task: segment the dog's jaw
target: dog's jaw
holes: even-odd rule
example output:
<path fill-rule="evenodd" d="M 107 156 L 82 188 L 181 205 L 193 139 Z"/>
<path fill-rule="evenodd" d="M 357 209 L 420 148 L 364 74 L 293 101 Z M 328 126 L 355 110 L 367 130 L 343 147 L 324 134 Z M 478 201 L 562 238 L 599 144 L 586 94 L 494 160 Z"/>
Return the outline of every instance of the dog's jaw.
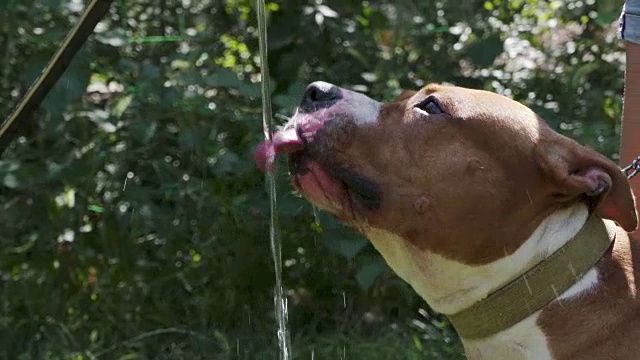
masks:
<path fill-rule="evenodd" d="M 416 241 L 409 241 L 389 232 L 373 228 L 367 230 L 366 235 L 396 273 L 411 285 L 420 296 L 435 310 L 444 314 L 452 314 L 466 308 L 485 297 L 494 290 L 514 279 L 562 246 L 577 233 L 587 219 L 588 211 L 584 205 L 578 204 L 570 208 L 560 210 L 547 217 L 519 249 L 503 258 L 485 265 L 470 265 L 448 259 L 441 255 L 411 245 Z"/>

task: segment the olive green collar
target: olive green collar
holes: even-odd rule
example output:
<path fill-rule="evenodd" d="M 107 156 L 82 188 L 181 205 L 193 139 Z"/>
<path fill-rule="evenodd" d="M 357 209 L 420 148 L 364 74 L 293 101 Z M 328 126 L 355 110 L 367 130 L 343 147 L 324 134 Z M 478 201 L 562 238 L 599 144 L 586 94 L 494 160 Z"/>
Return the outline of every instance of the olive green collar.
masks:
<path fill-rule="evenodd" d="M 590 216 L 581 229 L 573 238 L 546 259 L 536 265 L 525 273 L 470 307 L 448 317 L 461 337 L 467 339 L 474 339 L 485 338 L 511 327 L 542 308 L 567 290 L 581 278 L 595 265 L 600 261 L 615 239 L 615 227 L 594 216 Z"/>

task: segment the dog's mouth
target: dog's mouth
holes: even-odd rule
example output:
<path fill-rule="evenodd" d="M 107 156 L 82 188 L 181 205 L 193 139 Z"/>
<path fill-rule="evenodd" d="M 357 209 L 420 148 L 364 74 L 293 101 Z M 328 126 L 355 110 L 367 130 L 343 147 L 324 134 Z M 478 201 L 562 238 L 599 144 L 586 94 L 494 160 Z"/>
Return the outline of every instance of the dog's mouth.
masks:
<path fill-rule="evenodd" d="M 342 165 L 332 157 L 331 142 L 326 132 L 322 131 L 326 123 L 308 114 L 298 114 L 284 129 L 274 134 L 272 142 L 262 142 L 257 148 L 254 156 L 257 166 L 263 171 L 273 171 L 272 165 L 277 155 L 284 154 L 289 155 L 289 169 L 294 186 L 302 195 L 319 208 L 333 214 L 337 219 L 346 224 L 356 226 L 361 226 L 366 222 L 364 216 L 367 211 L 375 210 L 380 206 L 381 194 L 379 187 L 376 183 Z"/>

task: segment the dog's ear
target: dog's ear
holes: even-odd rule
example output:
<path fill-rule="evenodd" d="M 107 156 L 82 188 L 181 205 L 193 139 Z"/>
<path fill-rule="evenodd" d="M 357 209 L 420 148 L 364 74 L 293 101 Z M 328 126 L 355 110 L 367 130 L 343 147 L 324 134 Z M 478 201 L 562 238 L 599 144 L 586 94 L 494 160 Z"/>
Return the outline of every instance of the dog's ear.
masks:
<path fill-rule="evenodd" d="M 411 90 L 404 90 L 396 97 L 395 101 L 401 101 L 409 99 L 411 97 L 417 93 L 417 91 Z"/>
<path fill-rule="evenodd" d="M 585 147 L 572 140 L 543 127 L 535 151 L 536 160 L 542 169 L 544 174 L 550 179 L 558 199 L 575 199 L 583 197 L 597 216 L 615 221 L 623 228 L 630 232 L 636 229 L 638 222 L 634 198 L 626 177 L 615 163 L 595 151 Z"/>

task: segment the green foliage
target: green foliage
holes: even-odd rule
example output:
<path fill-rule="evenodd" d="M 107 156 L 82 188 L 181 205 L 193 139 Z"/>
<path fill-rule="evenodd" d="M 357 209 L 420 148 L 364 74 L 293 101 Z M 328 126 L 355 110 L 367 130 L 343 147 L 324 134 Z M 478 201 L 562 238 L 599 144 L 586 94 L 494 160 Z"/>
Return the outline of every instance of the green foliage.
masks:
<path fill-rule="evenodd" d="M 252 152 L 262 136 L 255 12 L 251 0 L 200 1 L 132 0 L 117 3 L 35 116 L 36 130 L 17 140 L 0 161 L 0 227 L 0 359 L 231 359 L 276 358 L 272 289 L 274 280 L 268 242 L 268 206 L 263 177 L 253 165 Z M 426 82 L 446 82 L 500 92 L 532 106 L 557 129 L 616 158 L 622 86 L 622 51 L 615 37 L 615 18 L 623 2 L 537 0 L 503 1 L 337 1 L 287 0 L 269 3 L 269 40 L 274 109 L 281 120 L 292 113 L 307 82 L 320 79 L 359 90 L 379 99 L 389 99 L 404 89 L 421 87 Z M 293 193 L 281 163 L 278 180 L 285 281 L 289 302 L 290 322 L 296 357 L 367 359 L 460 358 L 461 350 L 445 321 L 430 312 L 409 287 L 393 275 L 367 241 L 314 210 Z M 0 1 L 0 92 L 0 114 L 7 114 L 84 9 L 78 1 L 56 0 Z"/>

